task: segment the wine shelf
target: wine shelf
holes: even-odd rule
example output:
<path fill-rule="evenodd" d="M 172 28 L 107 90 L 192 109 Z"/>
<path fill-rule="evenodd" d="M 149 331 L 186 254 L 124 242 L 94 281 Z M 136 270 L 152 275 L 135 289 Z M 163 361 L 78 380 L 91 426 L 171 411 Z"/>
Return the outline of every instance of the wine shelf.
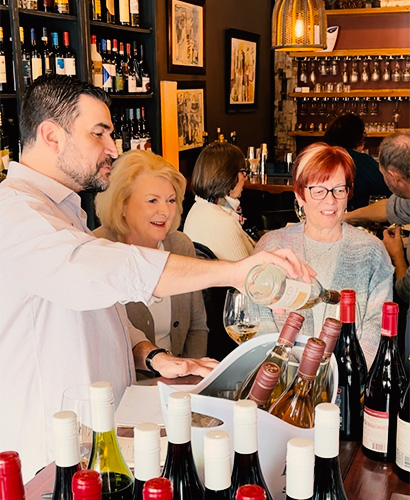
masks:
<path fill-rule="evenodd" d="M 348 92 L 291 92 L 287 95 L 290 97 L 297 98 L 305 98 L 303 97 L 312 98 L 326 98 L 324 97 L 333 98 L 337 98 L 374 97 L 390 97 L 394 99 L 398 97 L 410 97 L 410 88 L 406 89 L 402 88 L 394 89 L 360 89 L 352 90 Z"/>
<path fill-rule="evenodd" d="M 330 52 L 323 51 L 301 52 L 289 52 L 290 56 L 294 58 L 304 58 L 343 57 L 350 57 L 383 56 L 388 57 L 401 56 L 401 55 L 405 56 L 410 55 L 410 48 L 391 48 L 385 49 L 381 48 L 373 49 L 345 49 L 337 50 Z"/>
<path fill-rule="evenodd" d="M 290 131 L 289 130 L 288 135 L 294 137 L 322 137 L 324 136 L 324 132 L 316 131 L 312 132 L 308 131 Z M 382 138 L 392 134 L 391 130 L 388 132 L 370 132 L 366 133 L 366 137 L 369 138 L 373 137 L 378 138 Z M 395 132 L 399 132 L 408 133 L 410 129 L 395 129 Z"/>
<path fill-rule="evenodd" d="M 405 6 L 403 7 L 391 7 L 369 8 L 341 9 L 334 9 L 325 11 L 328 16 L 351 16 L 362 15 L 371 16 L 391 14 L 410 13 L 410 6 Z"/>
<path fill-rule="evenodd" d="M 135 34 L 145 34 L 152 35 L 153 31 L 152 27 L 146 28 L 136 27 L 130 26 L 126 26 L 115 24 L 108 23 L 97 21 L 90 21 L 90 26 L 94 28 L 114 30 L 117 30 L 122 32 L 126 31 L 127 32 L 131 32 Z"/>

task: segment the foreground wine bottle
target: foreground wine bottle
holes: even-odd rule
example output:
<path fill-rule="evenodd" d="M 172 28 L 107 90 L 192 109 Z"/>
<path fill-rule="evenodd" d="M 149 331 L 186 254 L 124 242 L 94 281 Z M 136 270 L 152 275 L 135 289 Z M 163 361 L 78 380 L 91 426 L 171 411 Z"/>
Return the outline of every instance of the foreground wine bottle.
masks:
<path fill-rule="evenodd" d="M 0 498 L 3 500 L 25 500 L 25 493 L 22 479 L 21 466 L 19 455 L 16 451 L 5 451 L 0 453 Z"/>
<path fill-rule="evenodd" d="M 406 483 L 410 483 L 410 384 L 409 382 L 400 404 L 400 408 L 398 416 L 397 428 L 396 461 L 397 473 L 399 478 Z"/>
<path fill-rule="evenodd" d="M 114 417 L 114 398 L 112 385 L 108 382 L 98 382 L 90 385 L 90 397 L 93 433 L 93 439 L 90 459 L 88 469 L 96 470 L 101 474 L 102 482 L 102 492 L 104 500 L 132 500 L 133 492 L 134 478 L 121 453 L 115 430 Z"/>
<path fill-rule="evenodd" d="M 314 443 L 315 455 L 314 478 L 314 500 L 347 500 L 346 494 L 344 490 L 339 461 L 339 437 L 340 411 L 337 405 L 330 403 L 322 403 L 315 407 Z"/>
<path fill-rule="evenodd" d="M 54 414 L 52 422 L 54 442 L 56 471 L 55 472 L 55 479 L 52 500 L 72 500 L 72 480 L 75 473 L 81 469 L 77 421 L 77 417 L 75 413 L 71 411 L 62 411 Z"/>
<path fill-rule="evenodd" d="M 314 444 L 312 440 L 304 438 L 292 438 L 287 443 L 286 466 L 286 500 L 312 500 L 314 488 Z"/>
<path fill-rule="evenodd" d="M 204 488 L 199 478 L 193 458 L 191 443 L 191 412 L 190 397 L 189 393 L 183 392 L 175 392 L 169 395 L 168 404 L 167 427 L 168 446 L 167 453 L 163 470 L 162 476 L 169 479 L 172 483 L 175 500 L 184 500 L 190 498 L 195 499 L 199 499 L 203 498 L 204 492 Z"/>
<path fill-rule="evenodd" d="M 234 496 L 235 500 L 266 500 L 266 494 L 263 488 L 257 485 L 245 485 L 240 487 L 239 487 L 235 497 Z"/>
<path fill-rule="evenodd" d="M 292 311 L 287 318 L 276 343 L 264 361 L 265 362 L 275 363 L 279 367 L 281 371 L 280 377 L 266 405 L 270 406 L 279 395 L 283 392 L 287 385 L 287 367 L 290 353 L 295 341 L 296 336 L 300 330 L 304 320 L 303 316 Z M 237 393 L 236 399 L 246 399 L 254 382 L 259 369 L 262 363 L 247 375 Z"/>
<path fill-rule="evenodd" d="M 291 384 L 269 409 L 270 413 L 287 422 L 298 427 L 307 428 L 313 427 L 314 423 L 314 405 L 312 395 L 313 384 L 325 347 L 325 343 L 320 339 L 312 337 L 308 339 L 299 364 L 298 370 Z"/>
<path fill-rule="evenodd" d="M 314 382 L 312 391 L 313 395 L 313 402 L 315 407 L 318 404 L 331 401 L 331 396 L 329 378 L 328 374 L 330 359 L 339 336 L 341 330 L 342 324 L 340 321 L 332 318 L 326 318 L 319 336 L 319 338 L 325 342 L 325 349 Z"/>
<path fill-rule="evenodd" d="M 94 470 L 80 470 L 74 474 L 72 481 L 72 486 L 73 500 L 102 500 L 102 482 L 100 474 Z"/>
<path fill-rule="evenodd" d="M 134 491 L 134 500 L 143 500 L 143 487 L 145 482 L 150 479 L 160 477 L 160 431 L 158 426 L 154 423 L 139 423 L 134 428 L 134 474 L 135 478 Z"/>
<path fill-rule="evenodd" d="M 311 284 L 306 283 L 300 278 L 288 278 L 284 270 L 272 264 L 265 264 L 256 266 L 250 270 L 246 279 L 246 291 L 249 297 L 256 303 L 262 305 L 275 305 L 275 307 L 293 310 L 310 308 L 321 302 L 336 304 L 340 301 L 340 294 L 333 290 L 325 290 L 316 278 L 311 278 Z"/>
<path fill-rule="evenodd" d="M 257 406 L 254 401 L 246 400 L 241 400 L 235 402 L 233 416 L 234 450 L 234 460 L 231 478 L 231 496 L 233 499 L 236 492 L 241 485 L 254 484 L 261 486 L 266 492 L 267 500 L 273 500 L 266 485 L 261 469 L 259 460 L 258 447 L 257 410 Z"/>
<path fill-rule="evenodd" d="M 167 478 L 162 477 L 158 478 L 154 478 L 149 480 L 144 484 L 143 495 L 143 500 L 172 500 L 173 498 L 172 484 Z"/>
<path fill-rule="evenodd" d="M 266 362 L 261 365 L 258 371 L 257 375 L 248 395 L 248 399 L 252 400 L 262 409 L 266 406 L 269 401 L 271 394 L 278 382 L 280 374 L 280 368 L 274 363 Z"/>
<path fill-rule="evenodd" d="M 367 372 L 366 361 L 356 334 L 355 316 L 356 310 L 356 294 L 354 290 L 342 290 L 341 294 L 340 309 L 340 320 L 342 323 L 342 327 L 338 342 L 335 347 L 334 352 L 338 367 L 338 391 L 336 403 L 340 408 L 341 417 L 340 430 L 340 439 L 345 440 L 361 440 L 363 431 L 363 416 L 364 394 Z"/>
<path fill-rule="evenodd" d="M 407 385 L 407 379 L 398 349 L 397 342 L 398 307 L 397 303 L 387 302 L 383 304 L 382 313 L 381 336 L 379 347 L 376 356 L 370 369 L 366 384 L 364 402 L 363 449 L 364 455 L 371 459 L 386 462 L 395 460 L 397 419 L 401 398 Z"/>
<path fill-rule="evenodd" d="M 230 500 L 231 472 L 231 459 L 229 433 L 223 431 L 215 430 L 207 433 L 204 438 L 204 477 L 205 489 L 204 500 Z"/>

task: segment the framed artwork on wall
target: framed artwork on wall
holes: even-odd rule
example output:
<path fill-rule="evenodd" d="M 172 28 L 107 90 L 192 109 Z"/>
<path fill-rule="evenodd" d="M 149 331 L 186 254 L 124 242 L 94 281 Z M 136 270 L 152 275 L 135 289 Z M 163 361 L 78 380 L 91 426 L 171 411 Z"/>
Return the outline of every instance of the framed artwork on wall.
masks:
<path fill-rule="evenodd" d="M 232 29 L 226 30 L 226 87 L 225 94 L 226 112 L 237 112 L 252 111 L 257 109 L 258 88 L 259 46 L 259 41 L 260 35 L 240 30 Z"/>
<path fill-rule="evenodd" d="M 205 23 L 205 0 L 168 0 L 168 71 L 174 73 L 201 74 L 205 74 L 205 53 L 204 49 Z"/>
<path fill-rule="evenodd" d="M 178 82 L 177 93 L 177 108 L 178 130 L 178 146 L 180 152 L 195 148 L 202 147 L 203 143 L 203 132 L 205 129 L 205 82 Z"/>

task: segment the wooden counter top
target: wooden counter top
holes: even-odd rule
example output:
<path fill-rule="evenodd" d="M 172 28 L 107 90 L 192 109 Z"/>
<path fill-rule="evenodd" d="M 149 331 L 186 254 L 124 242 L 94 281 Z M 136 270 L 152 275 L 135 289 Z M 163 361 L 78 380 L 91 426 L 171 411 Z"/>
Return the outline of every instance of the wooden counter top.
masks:
<path fill-rule="evenodd" d="M 270 176 L 266 178 L 266 182 L 261 182 L 260 176 L 251 178 L 245 182 L 244 187 L 246 189 L 250 189 L 254 190 L 265 191 L 275 194 L 279 194 L 285 191 L 293 191 L 292 181 L 291 177 L 285 176 Z"/>

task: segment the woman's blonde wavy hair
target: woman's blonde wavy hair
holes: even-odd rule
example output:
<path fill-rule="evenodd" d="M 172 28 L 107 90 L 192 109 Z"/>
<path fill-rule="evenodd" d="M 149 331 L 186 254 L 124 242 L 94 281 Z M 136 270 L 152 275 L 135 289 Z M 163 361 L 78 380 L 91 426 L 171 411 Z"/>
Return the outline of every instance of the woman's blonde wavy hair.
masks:
<path fill-rule="evenodd" d="M 146 172 L 152 172 L 155 176 L 163 178 L 169 181 L 175 190 L 176 196 L 176 214 L 172 225 L 170 231 L 174 231 L 179 227 L 182 211 L 182 202 L 184 197 L 186 185 L 186 181 L 183 175 L 176 170 L 173 166 L 162 157 L 151 152 L 140 150 L 132 150 L 123 154 L 114 162 L 108 189 L 104 192 L 98 193 L 95 199 L 96 213 L 103 227 L 115 234 L 122 240 L 128 232 L 129 228 L 123 215 L 123 209 L 127 204 L 133 191 L 133 183 L 138 176 Z"/>

